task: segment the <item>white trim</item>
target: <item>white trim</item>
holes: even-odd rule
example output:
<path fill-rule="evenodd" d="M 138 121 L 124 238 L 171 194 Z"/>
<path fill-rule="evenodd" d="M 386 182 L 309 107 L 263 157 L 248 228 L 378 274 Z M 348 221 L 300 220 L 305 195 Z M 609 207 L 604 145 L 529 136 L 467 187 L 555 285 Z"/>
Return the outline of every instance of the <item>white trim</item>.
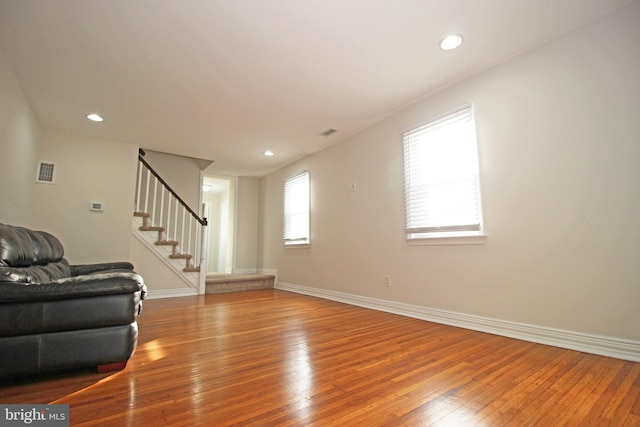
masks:
<path fill-rule="evenodd" d="M 430 245 L 434 246 L 439 245 L 484 245 L 487 237 L 486 235 L 477 235 L 475 236 L 446 236 L 442 237 L 430 236 L 422 238 L 407 238 L 408 245 L 413 246 L 428 246 Z"/>
<path fill-rule="evenodd" d="M 527 324 L 430 308 L 333 291 L 280 282 L 276 282 L 275 288 L 363 307 L 447 325 L 469 329 L 522 340 L 631 361 L 640 362 L 640 342 L 626 339 L 597 335 Z"/>
<path fill-rule="evenodd" d="M 146 294 L 145 300 L 152 299 L 156 299 L 176 297 L 193 296 L 197 296 L 198 294 L 197 290 L 192 288 L 179 288 L 175 289 L 155 290 Z"/>
<path fill-rule="evenodd" d="M 208 234 L 209 227 L 207 219 L 207 225 L 202 225 L 200 232 L 200 248 L 199 253 L 200 255 L 198 277 L 198 293 L 204 295 L 206 292 L 206 282 L 207 270 L 208 254 L 209 244 Z"/>

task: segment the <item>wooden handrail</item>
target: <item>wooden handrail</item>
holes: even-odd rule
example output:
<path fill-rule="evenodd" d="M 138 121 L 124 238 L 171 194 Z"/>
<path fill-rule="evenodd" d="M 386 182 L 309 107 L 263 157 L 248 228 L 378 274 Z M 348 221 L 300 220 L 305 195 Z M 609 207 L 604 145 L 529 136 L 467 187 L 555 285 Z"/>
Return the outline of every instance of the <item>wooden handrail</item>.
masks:
<path fill-rule="evenodd" d="M 180 197 L 159 175 L 147 162 L 142 158 L 144 151 L 140 150 L 138 158 L 145 166 L 164 186 L 179 202 L 202 226 L 207 226 L 207 218 L 200 218 Z"/>

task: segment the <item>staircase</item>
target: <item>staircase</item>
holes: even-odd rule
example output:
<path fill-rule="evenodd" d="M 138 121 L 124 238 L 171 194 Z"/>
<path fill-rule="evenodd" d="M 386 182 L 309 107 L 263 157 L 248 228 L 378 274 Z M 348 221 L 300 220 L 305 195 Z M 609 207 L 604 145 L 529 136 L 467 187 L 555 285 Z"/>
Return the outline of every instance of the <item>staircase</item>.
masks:
<path fill-rule="evenodd" d="M 145 212 L 134 212 L 134 217 L 142 218 L 142 225 L 138 227 L 138 231 L 149 232 L 157 232 L 157 238 L 153 245 L 169 247 L 172 253 L 168 255 L 168 258 L 174 260 L 185 260 L 185 267 L 181 270 L 186 273 L 191 272 L 200 272 L 200 267 L 192 264 L 193 255 L 185 253 L 180 253 L 180 242 L 173 240 L 167 240 L 164 227 L 156 226 L 152 225 L 149 223 L 151 215 Z"/>
<path fill-rule="evenodd" d="M 136 197 L 134 203 L 132 229 L 134 236 L 190 287 L 189 292 L 200 294 L 214 294 L 274 288 L 274 284 L 277 280 L 275 275 L 254 273 L 238 274 L 207 274 L 206 262 L 207 220 L 198 216 L 157 173 L 143 158 L 144 151 L 140 150 L 137 176 Z"/>
<path fill-rule="evenodd" d="M 157 173 L 143 158 L 144 153 L 141 149 L 139 156 L 135 204 L 133 216 L 133 232 L 136 237 L 161 259 L 189 285 L 200 294 L 205 293 L 206 259 L 206 246 L 207 220 L 198 216 Z"/>

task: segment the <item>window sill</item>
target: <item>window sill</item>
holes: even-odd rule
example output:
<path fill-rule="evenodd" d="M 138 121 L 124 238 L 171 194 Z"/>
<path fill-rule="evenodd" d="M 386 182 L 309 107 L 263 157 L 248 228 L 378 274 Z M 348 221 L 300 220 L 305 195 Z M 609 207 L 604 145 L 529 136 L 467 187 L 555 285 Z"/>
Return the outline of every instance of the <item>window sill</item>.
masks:
<path fill-rule="evenodd" d="M 310 247 L 310 243 L 306 242 L 304 243 L 285 243 L 284 246 L 286 248 L 293 248 L 291 249 L 300 248 L 308 248 Z"/>
<path fill-rule="evenodd" d="M 485 235 L 470 235 L 456 236 L 447 235 L 443 236 L 415 237 L 407 237 L 407 241 L 410 246 L 426 246 L 449 245 L 481 245 L 485 244 L 487 236 Z"/>

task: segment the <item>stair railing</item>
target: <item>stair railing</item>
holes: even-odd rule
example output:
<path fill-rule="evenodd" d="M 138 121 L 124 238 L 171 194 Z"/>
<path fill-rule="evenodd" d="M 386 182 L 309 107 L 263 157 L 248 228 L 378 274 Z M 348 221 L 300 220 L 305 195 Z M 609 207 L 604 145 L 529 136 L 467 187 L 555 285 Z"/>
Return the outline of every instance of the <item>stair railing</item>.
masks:
<path fill-rule="evenodd" d="M 154 227 L 161 228 L 160 232 L 163 237 L 165 244 L 174 244 L 177 253 L 173 253 L 175 258 L 183 258 L 187 261 L 183 272 L 199 272 L 199 293 L 204 293 L 206 270 L 207 249 L 206 236 L 208 223 L 206 218 L 200 218 L 167 183 L 144 159 L 144 151 L 140 150 L 138 158 L 138 164 L 135 206 L 135 212 L 149 215 L 150 224 Z"/>

